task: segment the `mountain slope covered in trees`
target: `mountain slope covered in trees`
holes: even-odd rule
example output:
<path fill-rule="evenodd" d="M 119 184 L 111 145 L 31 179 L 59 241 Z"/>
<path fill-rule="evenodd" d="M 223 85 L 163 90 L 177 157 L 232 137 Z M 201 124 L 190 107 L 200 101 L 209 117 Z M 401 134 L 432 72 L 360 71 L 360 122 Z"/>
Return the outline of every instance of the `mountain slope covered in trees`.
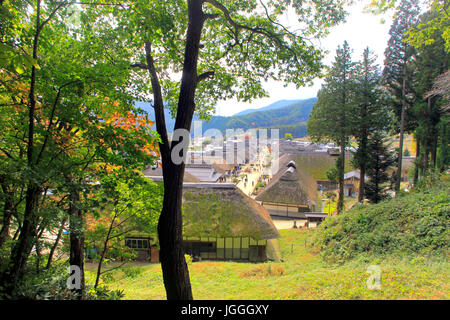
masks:
<path fill-rule="evenodd" d="M 301 102 L 305 100 L 296 99 L 298 100 L 279 100 L 269 105 L 259 108 L 253 108 L 244 110 L 237 113 L 232 116 L 241 116 L 246 115 L 250 113 L 262 111 L 273 110 L 278 109 L 289 106 L 298 102 Z"/>
<path fill-rule="evenodd" d="M 290 133 L 295 137 L 302 137 L 307 135 L 306 124 L 313 106 L 317 100 L 317 98 L 302 100 L 281 100 L 268 106 L 257 109 L 248 109 L 257 111 L 244 114 L 231 116 L 227 117 L 223 116 L 214 116 L 208 121 L 202 120 L 202 129 L 203 133 L 209 129 L 217 129 L 224 133 L 226 129 L 241 129 L 245 130 L 253 128 L 257 128 L 280 129 L 279 134 L 281 138 L 286 133 Z M 172 131 L 175 121 L 171 116 L 169 110 L 165 108 L 165 114 L 167 129 Z M 138 102 L 136 106 L 148 112 L 151 118 L 154 115 L 149 103 Z M 193 120 L 199 120 L 198 116 L 194 116 Z"/>

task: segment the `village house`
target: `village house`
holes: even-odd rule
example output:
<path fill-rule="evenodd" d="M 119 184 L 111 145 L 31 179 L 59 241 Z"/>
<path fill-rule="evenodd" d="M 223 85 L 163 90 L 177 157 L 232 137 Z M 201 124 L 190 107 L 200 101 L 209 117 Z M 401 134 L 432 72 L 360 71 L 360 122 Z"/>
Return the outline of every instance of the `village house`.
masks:
<path fill-rule="evenodd" d="M 269 260 L 279 260 L 279 255 L 273 242 L 280 236 L 268 212 L 261 206 L 245 194 L 233 184 L 227 183 L 183 183 L 183 245 L 186 253 L 192 256 L 194 260 L 226 260 L 259 262 Z M 152 235 L 135 234 L 124 239 L 126 246 L 135 250 L 137 254 L 136 260 L 152 262 L 158 262 L 157 237 Z"/>
<path fill-rule="evenodd" d="M 301 217 L 305 216 L 299 213 L 315 211 L 317 207 L 317 181 L 305 172 L 298 168 L 296 162 L 292 160 L 291 155 L 285 154 L 279 158 L 279 170 L 272 178 L 264 189 L 257 195 L 256 200 L 269 211 L 272 216 Z"/>
<path fill-rule="evenodd" d="M 344 174 L 344 190 L 345 196 L 350 197 L 357 197 L 359 192 L 360 182 L 361 177 L 360 176 L 360 172 L 359 170 L 355 170 Z M 367 181 L 367 177 L 365 177 L 365 181 Z"/>
<path fill-rule="evenodd" d="M 276 260 L 278 255 L 273 244 L 274 240 L 280 236 L 267 210 L 245 194 L 233 184 L 225 183 L 221 184 L 201 183 L 185 183 L 183 187 L 183 229 L 184 239 L 183 243 L 186 253 L 191 255 L 195 259 L 220 260 L 248 261 L 257 262 L 269 259 Z"/>

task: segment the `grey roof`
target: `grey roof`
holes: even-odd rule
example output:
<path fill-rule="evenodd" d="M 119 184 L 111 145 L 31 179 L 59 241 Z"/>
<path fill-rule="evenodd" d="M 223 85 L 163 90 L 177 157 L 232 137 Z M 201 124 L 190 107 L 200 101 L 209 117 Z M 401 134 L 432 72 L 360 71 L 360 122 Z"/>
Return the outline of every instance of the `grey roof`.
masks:
<path fill-rule="evenodd" d="M 217 182 L 222 175 L 222 173 L 216 171 L 212 165 L 204 164 L 187 164 L 185 168 L 184 178 L 184 182 Z M 155 181 L 162 181 L 162 168 L 159 167 L 155 168 L 149 167 L 143 171 L 144 176 L 148 177 Z"/>
<path fill-rule="evenodd" d="M 211 165 L 206 166 L 204 165 L 197 165 L 199 166 L 191 165 L 193 166 L 187 165 L 185 169 L 185 172 L 187 172 L 198 179 L 203 182 L 217 182 L 222 175 L 221 173 L 216 171 Z"/>
<path fill-rule="evenodd" d="M 359 170 L 355 170 L 344 174 L 344 179 L 348 179 L 354 177 L 358 179 L 360 179 L 360 172 Z"/>
<path fill-rule="evenodd" d="M 328 217 L 328 214 L 326 213 L 311 212 L 307 212 L 303 214 L 305 215 L 305 217 L 309 218 L 320 217 L 318 218 L 323 218 Z"/>

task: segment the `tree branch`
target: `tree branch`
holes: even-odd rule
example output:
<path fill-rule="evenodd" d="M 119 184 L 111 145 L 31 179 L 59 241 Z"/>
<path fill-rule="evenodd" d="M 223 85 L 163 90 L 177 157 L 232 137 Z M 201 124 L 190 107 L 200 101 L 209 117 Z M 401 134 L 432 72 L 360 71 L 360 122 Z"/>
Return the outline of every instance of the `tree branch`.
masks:
<path fill-rule="evenodd" d="M 205 19 L 209 19 L 211 20 L 215 19 L 219 17 L 219 14 L 206 14 L 204 15 Z"/>
<path fill-rule="evenodd" d="M 238 23 L 233 20 L 230 13 L 226 7 L 221 3 L 216 0 L 203 0 L 205 4 L 208 3 L 217 9 L 221 11 L 224 15 L 226 20 L 237 30 L 242 29 L 265 36 L 278 44 L 278 46 L 283 48 L 287 50 L 294 56 L 296 63 L 300 66 L 301 64 L 295 51 L 291 49 L 288 45 L 278 37 L 278 35 L 271 32 L 263 28 L 259 27 L 251 27 L 244 25 Z M 285 28 L 285 27 L 274 21 L 269 17 L 266 6 L 261 2 L 261 3 L 266 10 L 266 14 L 269 21 L 274 24 L 281 26 L 285 32 L 292 36 L 295 36 L 295 38 L 300 38 L 296 35 L 295 35 Z"/>
<path fill-rule="evenodd" d="M 141 63 L 134 63 L 136 64 L 131 64 L 130 67 L 134 68 L 138 68 L 142 69 L 149 70 L 149 66 L 145 64 Z"/>
<path fill-rule="evenodd" d="M 79 82 L 79 80 L 75 80 L 67 83 L 63 85 L 58 88 L 56 97 L 53 104 L 49 120 L 49 123 L 46 130 L 46 135 L 42 146 L 36 161 L 36 164 L 38 164 L 42 155 L 44 150 L 45 150 L 50 134 L 51 127 L 53 126 L 53 122 L 55 111 L 60 99 L 61 92 L 63 88 L 75 83 Z"/>
<path fill-rule="evenodd" d="M 213 78 L 214 74 L 215 76 L 215 71 L 210 71 L 203 73 L 197 76 L 197 82 L 199 82 L 208 78 Z"/>
<path fill-rule="evenodd" d="M 38 27 L 39 31 L 40 32 L 43 28 L 53 17 L 57 12 L 60 9 L 65 6 L 71 5 L 73 2 L 62 1 L 50 14 L 48 18 L 41 23 L 40 23 Z"/>
<path fill-rule="evenodd" d="M 145 53 L 152 86 L 154 99 L 153 103 L 153 107 L 155 111 L 155 116 L 157 131 L 161 139 L 161 143 L 159 144 L 161 156 L 166 158 L 170 157 L 170 148 L 166 126 L 164 112 L 164 104 L 162 95 L 162 91 L 157 72 L 155 66 L 153 57 L 151 53 L 151 44 L 148 40 L 145 44 Z"/>

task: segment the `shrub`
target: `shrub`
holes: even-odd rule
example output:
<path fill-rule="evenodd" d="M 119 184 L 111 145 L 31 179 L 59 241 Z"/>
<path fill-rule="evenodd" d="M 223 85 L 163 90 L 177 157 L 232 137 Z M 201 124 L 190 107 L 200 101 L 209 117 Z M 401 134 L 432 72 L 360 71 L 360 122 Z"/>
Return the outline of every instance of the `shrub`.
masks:
<path fill-rule="evenodd" d="M 135 278 L 142 273 L 142 268 L 130 266 L 128 267 L 123 267 L 122 270 L 126 276 L 126 277 L 131 278 Z"/>
<path fill-rule="evenodd" d="M 392 254 L 403 256 L 411 254 L 438 255 L 445 255 L 449 247 L 450 199 L 448 195 L 450 190 L 450 184 L 446 183 L 432 189 L 423 189 L 372 205 L 359 205 L 348 211 L 343 213 L 338 216 L 326 219 L 313 234 L 312 241 L 313 245 L 318 247 L 324 259 L 337 262 L 341 262 L 365 254 L 387 255 Z"/>
<path fill-rule="evenodd" d="M 191 256 L 187 254 L 184 255 L 187 265 L 190 265 L 191 264 L 193 260 Z"/>

